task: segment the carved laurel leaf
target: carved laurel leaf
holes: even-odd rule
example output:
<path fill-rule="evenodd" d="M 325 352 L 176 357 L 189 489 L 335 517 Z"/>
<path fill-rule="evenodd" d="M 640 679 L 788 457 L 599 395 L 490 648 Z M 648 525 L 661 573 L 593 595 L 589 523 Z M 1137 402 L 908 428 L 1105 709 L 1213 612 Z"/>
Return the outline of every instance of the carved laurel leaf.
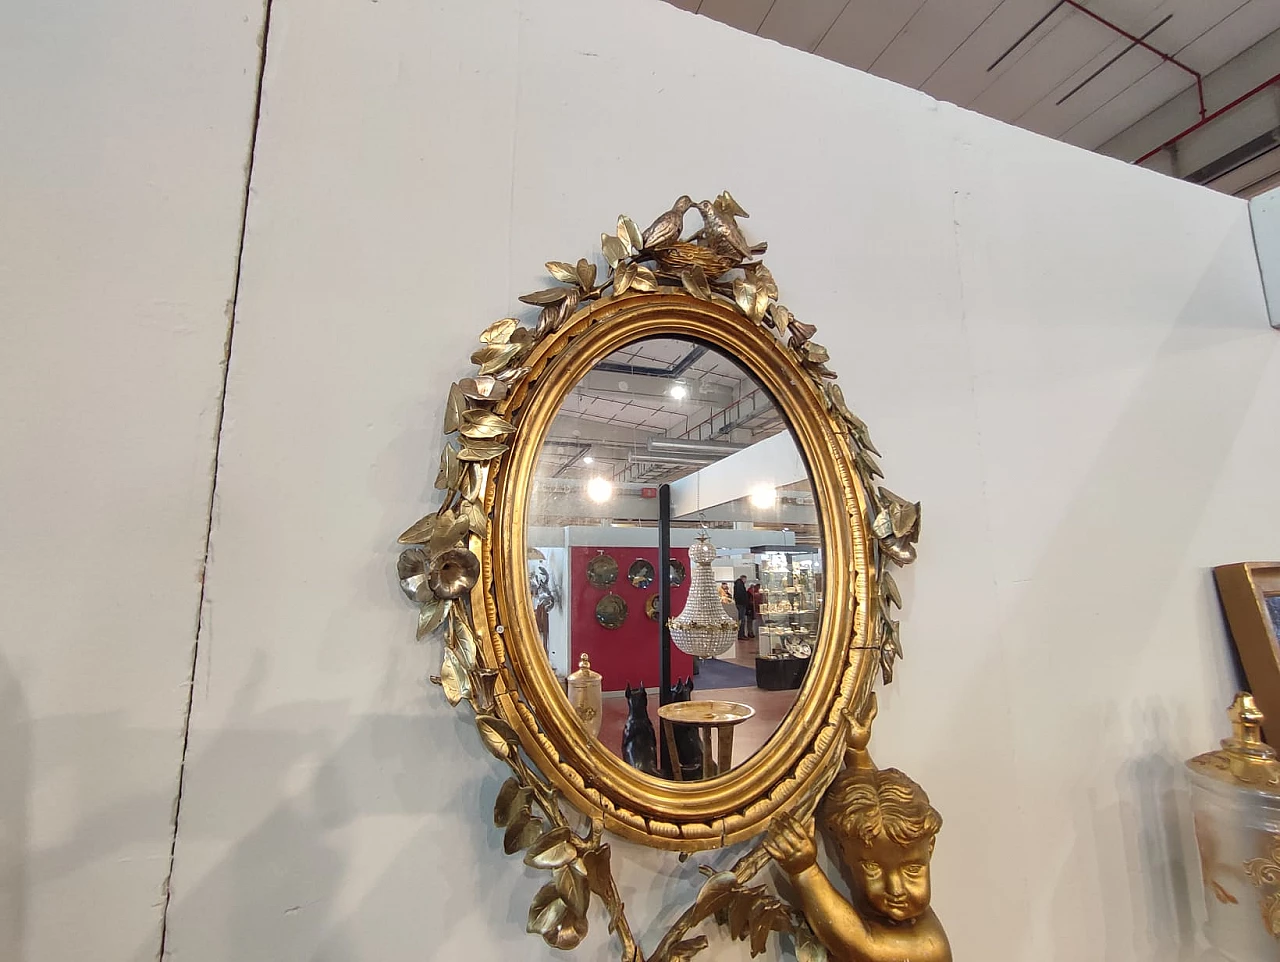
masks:
<path fill-rule="evenodd" d="M 771 272 L 764 264 L 760 263 L 751 268 L 750 272 L 758 288 L 769 298 L 777 298 L 779 293 L 776 282 Z"/>
<path fill-rule="evenodd" d="M 495 414 L 478 410 L 468 410 L 462 416 L 459 429 L 461 434 L 467 438 L 489 439 L 512 433 L 516 426 L 509 421 Z"/>
<path fill-rule="evenodd" d="M 539 935 L 552 947 L 565 950 L 574 948 L 586 934 L 587 928 L 585 917 L 572 909 L 564 900 L 553 882 L 544 886 L 535 897 L 529 911 L 527 931 Z"/>
<path fill-rule="evenodd" d="M 478 502 L 480 497 L 483 468 L 478 464 L 473 463 L 467 465 L 461 472 L 459 488 L 462 497 L 465 501 Z"/>
<path fill-rule="evenodd" d="M 410 526 L 398 538 L 398 543 L 411 545 L 424 544 L 429 541 L 436 521 L 436 513 L 432 512 Z"/>
<path fill-rule="evenodd" d="M 635 276 L 631 284 L 632 288 L 639 291 L 652 292 L 656 291 L 658 287 L 658 282 L 655 274 L 650 268 L 643 266 L 637 266 Z"/>
<path fill-rule="evenodd" d="M 591 890 L 603 899 L 608 899 L 614 888 L 610 863 L 611 850 L 607 843 L 602 843 L 595 848 L 583 854 L 582 861 L 586 871 L 588 883 Z"/>
<path fill-rule="evenodd" d="M 462 699 L 470 696 L 469 680 L 466 669 L 462 665 L 452 649 L 446 649 L 441 669 L 440 682 L 446 697 L 451 706 L 456 706 Z"/>
<path fill-rule="evenodd" d="M 447 395 L 443 426 L 443 432 L 448 435 L 458 430 L 463 414 L 466 409 L 466 400 L 458 384 L 450 384 Z"/>
<path fill-rule="evenodd" d="M 497 379 L 505 384 L 511 384 L 523 379 L 530 372 L 531 368 L 526 366 L 508 368 L 500 372 L 495 375 Z"/>
<path fill-rule="evenodd" d="M 512 824 L 522 809 L 527 809 L 531 792 L 527 787 L 523 787 L 515 777 L 510 777 L 504 783 L 495 799 L 494 810 L 494 823 L 496 827 L 505 828 Z"/>
<path fill-rule="evenodd" d="M 468 532 L 469 527 L 466 519 L 458 517 L 453 511 L 446 509 L 439 514 L 430 543 L 430 548 L 432 555 L 436 555 L 458 543 Z"/>
<path fill-rule="evenodd" d="M 474 462 L 488 461 L 499 456 L 507 450 L 507 445 L 493 441 L 469 440 L 464 445 L 458 456 L 461 461 Z"/>
<path fill-rule="evenodd" d="M 553 881 L 563 899 L 573 912 L 580 916 L 585 916 L 590 902 L 590 890 L 581 863 L 575 860 L 553 870 Z"/>
<path fill-rule="evenodd" d="M 601 233 L 601 245 L 602 251 L 611 268 L 616 268 L 619 262 L 628 255 L 625 244 L 616 236 Z"/>
<path fill-rule="evenodd" d="M 519 810 L 508 826 L 504 835 L 503 846 L 505 854 L 512 855 L 526 848 L 535 842 L 541 834 L 543 829 L 543 824 L 541 820 L 533 816 L 527 805 Z"/>
<path fill-rule="evenodd" d="M 513 729 L 502 719 L 493 715 L 477 715 L 476 724 L 485 747 L 496 757 L 502 760 L 513 758 L 518 751 L 518 740 Z"/>
<path fill-rule="evenodd" d="M 524 345 L 513 342 L 490 345 L 474 353 L 471 360 L 479 365 L 479 375 L 489 375 L 506 368 L 524 349 Z"/>
<path fill-rule="evenodd" d="M 546 263 L 546 268 L 549 274 L 556 280 L 566 284 L 578 284 L 578 276 L 574 267 L 568 263 L 556 261 L 551 261 Z"/>
<path fill-rule="evenodd" d="M 575 288 L 563 287 L 555 287 L 534 292 L 520 296 L 519 300 L 524 303 L 537 306 L 542 306 L 559 303 Z"/>
<path fill-rule="evenodd" d="M 900 591 L 895 580 L 890 572 L 886 570 L 881 575 L 881 584 L 884 597 L 886 601 L 890 601 L 898 608 L 902 608 L 902 599 Z"/>
<path fill-rule="evenodd" d="M 757 290 L 754 280 L 750 278 L 736 278 L 733 282 L 733 293 L 736 304 L 744 315 L 750 316 L 755 309 Z"/>
<path fill-rule="evenodd" d="M 577 857 L 577 850 L 574 844 L 572 831 L 566 827 L 561 827 L 552 830 L 543 835 L 536 844 L 529 849 L 524 858 L 525 864 L 535 868 L 547 870 L 566 865 Z"/>
<path fill-rule="evenodd" d="M 634 221 L 626 215 L 619 215 L 617 235 L 629 248 L 628 254 L 641 250 L 643 246 L 642 235 Z"/>
<path fill-rule="evenodd" d="M 459 506 L 458 513 L 465 518 L 471 531 L 479 537 L 484 538 L 488 536 L 489 528 L 488 518 L 479 504 L 464 500 Z"/>
<path fill-rule="evenodd" d="M 476 668 L 478 654 L 477 641 L 473 632 L 464 617 L 455 616 L 450 622 L 452 631 L 451 639 L 454 650 L 460 663 L 469 672 Z"/>
<path fill-rule="evenodd" d="M 433 598 L 425 602 L 420 609 L 417 630 L 417 639 L 422 640 L 440 627 L 451 608 L 451 601 Z"/>
<path fill-rule="evenodd" d="M 695 265 L 682 271 L 680 275 L 682 285 L 690 294 L 700 299 L 707 300 L 712 300 L 712 293 L 704 271 L 700 266 Z"/>
<path fill-rule="evenodd" d="M 633 263 L 627 263 L 619 266 L 614 276 L 614 291 L 615 295 L 621 295 L 630 287 L 636 275 L 637 265 Z"/>
<path fill-rule="evenodd" d="M 519 321 L 515 318 L 503 318 L 489 325 L 480 335 L 479 340 L 484 343 L 505 343 L 519 326 Z"/>
<path fill-rule="evenodd" d="M 435 489 L 450 490 L 456 486 L 461 468 L 459 464 L 458 451 L 450 444 L 446 442 L 442 450 L 438 473 L 434 483 Z"/>

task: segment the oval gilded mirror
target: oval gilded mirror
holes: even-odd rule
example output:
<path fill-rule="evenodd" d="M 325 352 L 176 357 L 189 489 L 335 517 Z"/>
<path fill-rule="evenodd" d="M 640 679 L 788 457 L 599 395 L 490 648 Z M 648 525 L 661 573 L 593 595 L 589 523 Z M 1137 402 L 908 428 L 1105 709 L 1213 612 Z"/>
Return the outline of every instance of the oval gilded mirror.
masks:
<path fill-rule="evenodd" d="M 928 860 L 939 821 L 920 787 L 896 771 L 891 790 L 913 805 L 912 895 L 888 900 L 865 890 L 855 906 L 829 888 L 819 902 L 783 908 L 779 895 L 749 883 L 771 860 L 785 873 L 808 877 L 818 805 L 840 807 L 838 848 L 846 864 L 896 872 L 906 856 L 870 837 L 880 830 L 851 808 L 849 787 L 881 789 L 867 746 L 875 713 L 874 680 L 889 683 L 901 648 L 893 608 L 902 602 L 887 565 L 914 561 L 921 508 L 877 483 L 882 474 L 866 425 L 849 408 L 814 332 L 778 301 L 778 287 L 736 221 L 746 213 L 727 192 L 708 202 L 682 197 L 643 232 L 626 216 L 600 241 L 603 261 L 547 262 L 554 286 L 520 297 L 539 312 L 528 324 L 506 317 L 486 327 L 471 358 L 478 370 L 448 387 L 438 475 L 441 504 L 402 533 L 397 573 L 404 593 L 418 605 L 418 638 L 441 640 L 438 684 L 451 705 L 469 704 L 482 747 L 511 771 L 494 800 L 493 819 L 508 854 L 523 852 L 526 865 L 552 873 L 529 906 L 528 929 L 557 949 L 573 948 L 587 935 L 590 902 L 602 901 L 623 960 L 688 958 L 707 944 L 689 931 L 715 915 L 749 919 L 753 954 L 772 931 L 790 937 L 801 956 L 814 956 L 820 940 L 833 957 L 862 957 L 867 932 L 892 930 L 905 955 L 950 961 L 945 936 L 928 907 Z M 714 873 L 648 956 L 638 947 L 611 871 L 607 834 L 685 854 L 752 841 L 730 871 Z M 696 207 L 703 227 L 686 237 L 683 218 Z"/>
<path fill-rule="evenodd" d="M 723 350 L 684 336 L 661 336 L 631 342 L 601 358 L 563 397 L 538 450 L 525 521 L 526 549 L 566 560 L 557 575 L 566 592 L 564 616 L 557 620 L 546 648 L 550 671 L 565 680 L 584 655 L 601 678 L 603 694 L 598 739 L 605 749 L 639 771 L 664 779 L 692 781 L 727 773 L 761 751 L 793 708 L 819 636 L 824 592 L 822 528 L 810 473 L 785 415 L 755 375 Z M 628 600 L 639 609 L 649 596 L 665 530 L 669 593 L 665 622 L 677 627 L 667 636 L 656 604 L 651 618 L 625 620 Z M 618 584 L 615 557 L 636 557 Z M 702 560 L 690 555 L 695 544 L 709 549 Z M 664 485 L 670 492 L 666 514 L 659 492 Z M 663 691 L 664 647 L 668 680 Z M 598 597 L 605 583 L 613 594 Z"/>

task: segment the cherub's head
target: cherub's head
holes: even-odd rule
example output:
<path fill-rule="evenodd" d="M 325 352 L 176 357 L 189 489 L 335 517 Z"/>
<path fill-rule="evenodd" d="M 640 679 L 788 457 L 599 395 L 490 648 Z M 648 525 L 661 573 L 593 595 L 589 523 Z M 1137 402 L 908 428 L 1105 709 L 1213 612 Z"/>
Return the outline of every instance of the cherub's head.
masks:
<path fill-rule="evenodd" d="M 822 817 L 825 828 L 838 843 L 843 860 L 862 887 L 865 897 L 875 911 L 895 922 L 904 922 L 921 916 L 930 903 L 930 858 L 942 820 L 921 787 L 897 769 L 862 771 L 846 768 L 832 785 L 823 802 Z"/>

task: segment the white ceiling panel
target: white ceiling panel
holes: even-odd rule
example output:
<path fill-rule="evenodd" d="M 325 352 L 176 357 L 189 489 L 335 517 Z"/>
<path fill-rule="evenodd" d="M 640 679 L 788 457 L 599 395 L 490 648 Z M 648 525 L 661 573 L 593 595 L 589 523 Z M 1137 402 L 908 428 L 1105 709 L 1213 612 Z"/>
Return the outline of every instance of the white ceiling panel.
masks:
<path fill-rule="evenodd" d="M 701 14 L 751 33 L 757 32 L 768 14 L 773 0 L 704 0 L 696 10 Z"/>
<path fill-rule="evenodd" d="M 1250 0 L 1228 16 L 1218 21 L 1198 37 L 1188 43 L 1177 55 L 1194 68 L 1206 73 L 1213 71 L 1251 46 L 1260 39 L 1280 28 L 1280 0 Z M 1280 73 L 1280 63 L 1276 63 L 1275 71 Z"/>
<path fill-rule="evenodd" d="M 814 52 L 819 55 L 861 69 L 868 69 L 879 54 L 889 46 L 921 5 L 921 0 L 895 0 L 888 2 L 881 0 L 851 0 Z"/>
<path fill-rule="evenodd" d="M 703 0 L 695 6 L 698 13 L 920 90 L 930 95 L 1079 146 L 1095 150 L 1195 83 L 1192 74 L 1160 59 L 1159 50 L 1205 76 L 1240 57 L 1234 66 L 1206 85 L 1206 106 L 1211 112 L 1259 82 L 1256 53 L 1241 58 L 1241 53 L 1280 29 L 1280 0 L 1081 0 L 1089 12 L 1055 0 Z M 1155 51 L 1134 47 L 1119 30 L 1139 37 L 1154 28 L 1147 42 Z M 1173 116 L 1168 137 L 1179 131 L 1180 106 L 1163 112 Z M 1137 127 L 1126 140 L 1144 141 L 1146 129 Z M 1196 120 L 1193 100 L 1186 126 Z M 694 0 L 677 0 L 677 4 L 688 9 Z M 1253 70 L 1233 72 L 1248 61 Z"/>
<path fill-rule="evenodd" d="M 758 32 L 762 35 L 789 46 L 806 51 L 812 51 L 843 11 L 849 0 L 776 0 Z"/>
<path fill-rule="evenodd" d="M 1039 40 L 1031 51 L 1010 68 L 999 75 L 983 92 L 967 105 L 984 114 L 1012 123 L 1076 72 L 1081 61 L 1091 59 L 1112 44 L 1114 35 L 1088 18 L 1073 12 L 1067 15 Z"/>
<path fill-rule="evenodd" d="M 1132 124 L 1156 106 L 1167 101 L 1191 85 L 1191 79 L 1183 72 L 1170 64 L 1162 64 L 1121 92 L 1096 111 L 1066 131 L 1059 139 L 1077 146 L 1093 149 L 1109 140 Z"/>
<path fill-rule="evenodd" d="M 905 85 L 918 88 L 955 52 L 959 49 L 1004 0 L 930 0 L 918 10 L 895 40 L 882 52 L 875 64 L 875 72 L 879 75 Z"/>
<path fill-rule="evenodd" d="M 934 97 L 967 106 L 996 78 L 1033 53 L 1037 45 L 1053 26 L 1066 17 L 1065 9 L 1057 11 L 1035 35 L 1030 37 L 1010 53 L 993 70 L 987 70 L 1035 21 L 1045 8 L 1029 16 L 1023 0 L 1004 0 L 938 68 L 927 78 L 920 88 Z"/>

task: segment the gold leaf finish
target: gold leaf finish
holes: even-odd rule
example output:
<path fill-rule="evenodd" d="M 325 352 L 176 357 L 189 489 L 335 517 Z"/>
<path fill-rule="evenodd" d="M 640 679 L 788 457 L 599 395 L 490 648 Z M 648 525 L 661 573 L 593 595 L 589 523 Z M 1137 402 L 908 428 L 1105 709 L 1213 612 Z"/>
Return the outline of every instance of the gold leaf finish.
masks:
<path fill-rule="evenodd" d="M 462 416 L 466 406 L 466 400 L 458 384 L 451 384 L 448 391 L 443 426 L 443 431 L 447 434 L 456 432 L 461 424 Z"/>
<path fill-rule="evenodd" d="M 490 439 L 510 434 L 515 431 L 515 425 L 500 416 L 485 412 L 472 410 L 462 415 L 459 430 L 463 437 L 471 439 Z"/>
<path fill-rule="evenodd" d="M 575 284 L 579 283 L 577 271 L 575 267 L 566 263 L 557 261 L 546 262 L 546 268 L 549 274 L 556 280 L 566 284 Z"/>
<path fill-rule="evenodd" d="M 519 325 L 519 321 L 514 318 L 505 318 L 493 323 L 480 334 L 479 340 L 484 343 L 505 343 L 513 332 Z"/>
<path fill-rule="evenodd" d="M 757 839 L 784 812 L 809 820 L 860 725 L 850 722 L 869 701 L 877 673 L 887 682 L 901 650 L 898 623 L 888 615 L 903 599 L 886 566 L 914 560 L 920 506 L 873 484 L 882 475 L 866 426 L 851 410 L 826 364 L 830 355 L 778 300 L 778 285 L 759 258 L 767 245 L 748 241 L 736 221 L 747 213 L 726 190 L 710 202 L 681 197 L 643 232 L 625 215 L 600 242 L 609 270 L 603 276 L 591 260 L 546 262 L 559 286 L 523 295 L 519 300 L 541 310 L 533 328 L 507 317 L 488 325 L 472 358 L 479 370 L 449 388 L 444 420 L 446 434 L 436 481 L 444 502 L 400 535 L 409 548 L 396 563 L 402 591 L 419 604 L 418 637 L 443 636 L 441 675 L 432 677 L 453 706 L 468 701 L 482 745 L 511 771 L 494 801 L 493 817 L 508 855 L 524 851 L 526 865 L 551 874 L 530 905 L 527 927 L 554 948 L 573 948 L 586 936 L 591 896 L 602 901 L 623 962 L 683 962 L 708 947 L 704 936 L 690 936 L 690 928 L 714 916 L 758 955 L 772 933 L 790 933 L 802 962 L 826 962 L 826 950 L 802 917 L 762 885 L 747 884 L 770 860 L 759 840 L 729 871 L 712 877 L 647 958 L 635 941 L 612 871 L 604 833 L 685 853 Z M 695 782 L 666 781 L 642 774 L 602 747 L 579 723 L 542 650 L 525 581 L 528 496 L 543 439 L 568 392 L 606 355 L 649 336 L 690 338 L 735 358 L 776 402 L 810 466 L 828 566 L 826 594 L 846 601 L 825 608 L 814 655 L 795 706 L 767 746 L 727 775 Z M 702 228 L 685 239 L 683 219 L 694 208 L 702 215 Z M 590 828 L 567 815 L 566 807 L 587 815 Z"/>
<path fill-rule="evenodd" d="M 537 306 L 556 304 L 565 299 L 574 288 L 562 287 L 556 287 L 533 292 L 522 296 L 518 299 L 524 303 Z"/>

